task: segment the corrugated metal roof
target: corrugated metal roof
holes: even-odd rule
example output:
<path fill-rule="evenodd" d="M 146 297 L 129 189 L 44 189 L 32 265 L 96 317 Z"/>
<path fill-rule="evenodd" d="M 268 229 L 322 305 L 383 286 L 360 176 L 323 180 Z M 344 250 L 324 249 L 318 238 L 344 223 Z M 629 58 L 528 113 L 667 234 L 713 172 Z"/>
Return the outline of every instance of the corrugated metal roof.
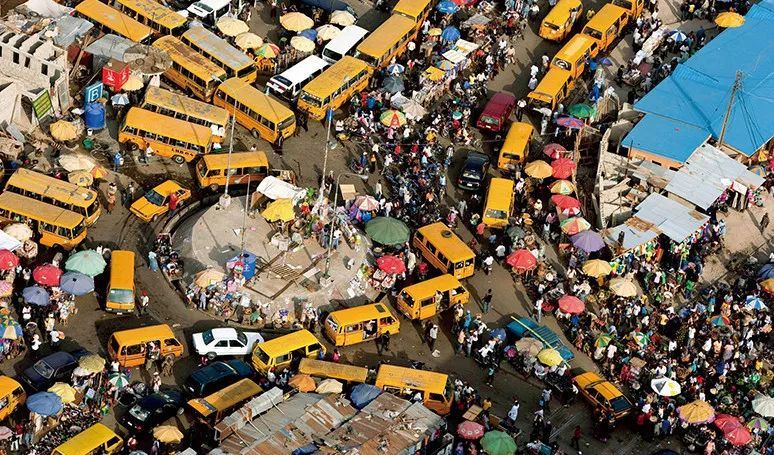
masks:
<path fill-rule="evenodd" d="M 709 219 L 709 217 L 698 212 L 662 195 L 654 193 L 650 195 L 636 207 L 636 217 L 654 225 L 655 227 L 672 240 L 679 243 L 683 241 L 690 235 L 704 225 Z"/>
<path fill-rule="evenodd" d="M 633 224 L 625 223 L 608 229 L 603 232 L 603 238 L 611 250 L 615 251 L 619 237 L 623 231 L 624 235 L 624 240 L 622 248 L 625 251 L 635 248 L 650 241 L 660 234 L 652 230 L 640 230 Z"/>
<path fill-rule="evenodd" d="M 126 50 L 136 44 L 132 41 L 126 38 L 116 35 L 110 34 L 106 34 L 86 47 L 85 51 L 95 56 L 111 58 L 121 61 Z"/>

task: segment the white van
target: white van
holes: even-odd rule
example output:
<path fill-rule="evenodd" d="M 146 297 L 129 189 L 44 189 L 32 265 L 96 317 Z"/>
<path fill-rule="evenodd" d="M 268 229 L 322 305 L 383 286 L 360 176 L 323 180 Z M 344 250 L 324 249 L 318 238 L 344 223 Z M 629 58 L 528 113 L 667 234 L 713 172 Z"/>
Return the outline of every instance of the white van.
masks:
<path fill-rule="evenodd" d="M 368 31 L 356 25 L 351 25 L 346 27 L 334 38 L 325 46 L 322 52 L 322 58 L 327 62 L 332 64 L 340 60 L 343 56 L 351 54 L 359 43 L 364 39 Z"/>
<path fill-rule="evenodd" d="M 200 0 L 190 5 L 186 10 L 188 14 L 186 16 L 203 24 L 209 27 L 214 27 L 216 24 L 219 18 L 225 15 L 231 11 L 231 0 Z M 241 9 L 237 9 L 234 11 L 238 11 Z"/>
<path fill-rule="evenodd" d="M 296 98 L 303 87 L 314 78 L 321 74 L 328 65 L 326 61 L 315 55 L 310 55 L 280 74 L 273 76 L 267 83 L 266 93 L 274 95 L 291 101 Z"/>

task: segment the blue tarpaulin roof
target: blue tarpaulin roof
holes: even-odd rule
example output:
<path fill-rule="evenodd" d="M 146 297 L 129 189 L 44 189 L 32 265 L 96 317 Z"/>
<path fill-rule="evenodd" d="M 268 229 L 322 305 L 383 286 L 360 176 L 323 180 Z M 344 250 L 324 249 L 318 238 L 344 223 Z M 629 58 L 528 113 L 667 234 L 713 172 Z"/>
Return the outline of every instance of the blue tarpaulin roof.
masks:
<path fill-rule="evenodd" d="M 692 153 L 709 138 L 709 134 L 706 130 L 678 121 L 653 114 L 649 114 L 639 121 L 623 140 L 622 145 L 629 148 L 633 148 L 671 159 L 681 163 L 685 162 Z"/>
<path fill-rule="evenodd" d="M 647 114 L 645 120 L 654 115 L 703 130 L 707 136 L 719 137 L 737 71 L 742 71 L 741 88 L 736 93 L 724 140 L 727 145 L 749 156 L 774 137 L 774 96 L 774 41 L 770 38 L 774 25 L 774 0 L 764 0 L 751 8 L 743 26 L 725 30 L 709 42 L 684 64 L 679 65 L 673 73 L 635 104 L 635 109 Z M 684 162 L 693 150 L 690 142 L 679 142 L 669 147 L 669 155 L 654 150 L 664 150 L 663 144 L 674 135 L 675 124 L 662 121 L 659 128 L 651 127 L 646 135 L 642 130 L 636 133 L 640 145 L 635 147 Z M 628 135 L 622 143 L 627 147 L 630 140 Z"/>

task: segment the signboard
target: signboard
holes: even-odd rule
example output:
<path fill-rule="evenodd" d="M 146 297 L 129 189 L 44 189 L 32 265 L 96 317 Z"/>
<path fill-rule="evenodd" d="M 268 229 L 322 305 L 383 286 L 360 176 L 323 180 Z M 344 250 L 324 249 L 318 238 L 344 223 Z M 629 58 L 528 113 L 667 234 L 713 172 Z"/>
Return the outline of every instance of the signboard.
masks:
<path fill-rule="evenodd" d="M 88 105 L 88 104 L 96 101 L 102 97 L 104 88 L 104 84 L 102 82 L 98 82 L 88 86 L 84 88 L 84 105 Z"/>
<path fill-rule="evenodd" d="M 115 92 L 119 91 L 123 85 L 128 80 L 130 72 L 129 73 L 130 68 L 128 64 L 114 60 L 112 60 L 102 68 L 102 82 L 109 87 Z"/>
<path fill-rule="evenodd" d="M 38 120 L 42 120 L 53 110 L 52 101 L 48 90 L 44 90 L 33 100 L 32 104 L 35 115 Z"/>

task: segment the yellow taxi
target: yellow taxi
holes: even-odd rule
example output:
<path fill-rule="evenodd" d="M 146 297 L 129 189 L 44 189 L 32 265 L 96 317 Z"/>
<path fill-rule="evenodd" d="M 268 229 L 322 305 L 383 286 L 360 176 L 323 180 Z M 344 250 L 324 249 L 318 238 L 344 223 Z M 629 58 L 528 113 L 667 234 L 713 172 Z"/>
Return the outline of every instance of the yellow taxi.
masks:
<path fill-rule="evenodd" d="M 602 407 L 607 411 L 612 413 L 616 420 L 620 420 L 631 412 L 633 408 L 632 404 L 626 396 L 613 384 L 594 372 L 585 372 L 574 377 L 573 380 L 577 386 L 580 392 L 590 403 L 596 407 Z"/>
<path fill-rule="evenodd" d="M 147 192 L 139 199 L 132 203 L 130 210 L 132 213 L 145 222 L 154 221 L 169 211 L 169 205 L 170 197 L 173 193 L 177 195 L 177 206 L 180 206 L 191 197 L 191 191 L 183 187 L 175 181 L 171 180 L 167 180 Z"/>

